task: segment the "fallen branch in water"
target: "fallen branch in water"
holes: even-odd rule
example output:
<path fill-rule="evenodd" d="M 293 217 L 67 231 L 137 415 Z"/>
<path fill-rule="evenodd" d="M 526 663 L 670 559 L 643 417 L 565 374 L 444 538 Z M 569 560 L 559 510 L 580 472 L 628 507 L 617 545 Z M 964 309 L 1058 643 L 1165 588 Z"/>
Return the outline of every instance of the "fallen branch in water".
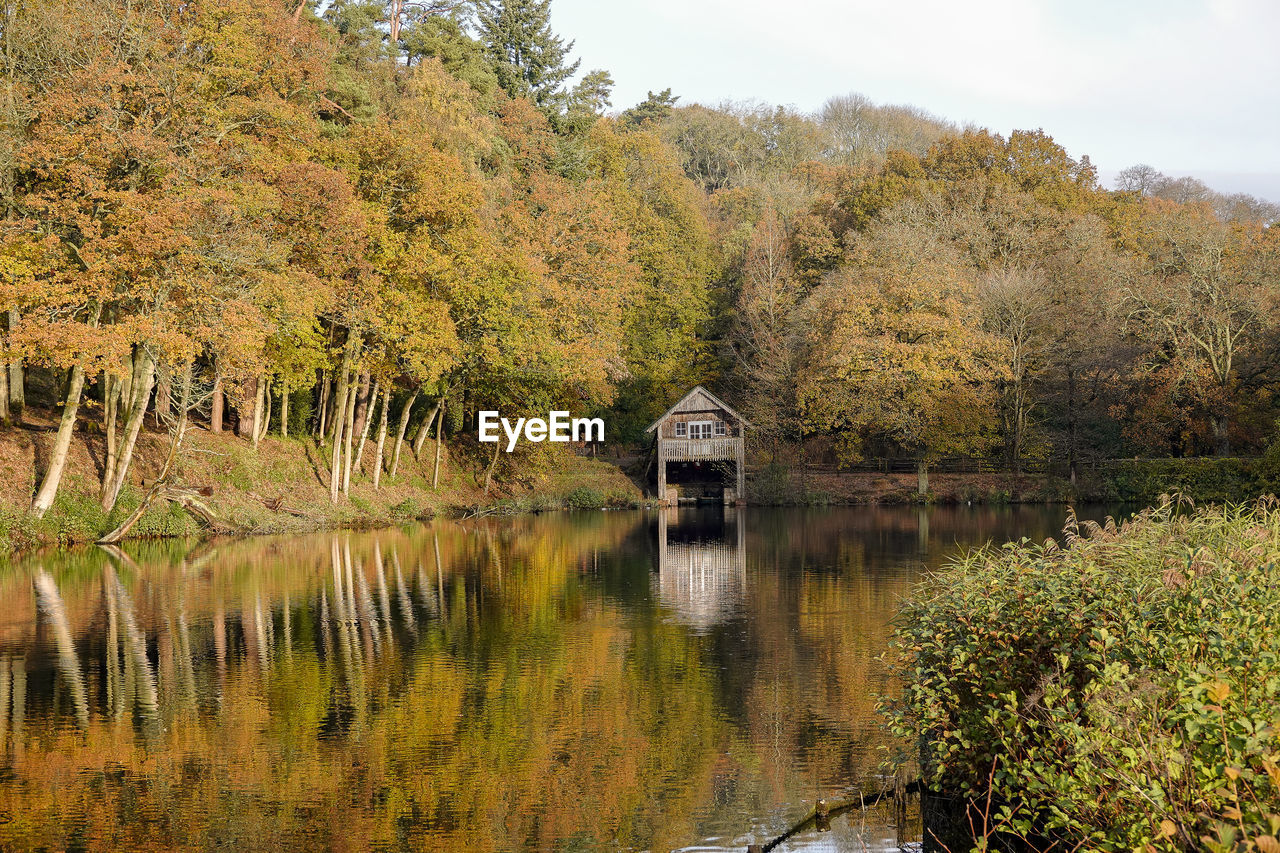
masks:
<path fill-rule="evenodd" d="M 898 788 L 881 789 L 871 793 L 860 793 L 857 799 L 853 799 L 833 805 L 823 799 L 819 799 L 810 813 L 782 834 L 764 845 L 748 845 L 748 853 L 768 853 L 793 836 L 813 825 L 823 831 L 828 830 L 831 819 L 855 809 L 864 809 L 877 804 L 882 800 L 919 793 L 922 789 L 921 781 L 917 780 Z"/>

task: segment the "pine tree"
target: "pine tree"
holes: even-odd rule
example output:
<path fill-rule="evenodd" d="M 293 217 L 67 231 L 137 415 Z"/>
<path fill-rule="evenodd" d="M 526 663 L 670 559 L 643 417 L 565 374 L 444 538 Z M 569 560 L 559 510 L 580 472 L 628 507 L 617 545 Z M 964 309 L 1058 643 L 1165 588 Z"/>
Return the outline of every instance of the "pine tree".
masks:
<path fill-rule="evenodd" d="M 566 58 L 574 43 L 567 43 L 550 28 L 550 0 L 479 0 L 475 9 L 480 38 L 492 63 L 500 87 L 514 98 L 527 97 L 548 113 L 559 114 L 564 107 L 567 97 L 562 84 L 578 71 L 579 61 L 566 64 Z"/>
<path fill-rule="evenodd" d="M 658 93 L 649 91 L 646 100 L 622 112 L 620 119 L 625 126 L 635 128 L 642 127 L 648 124 L 657 124 L 666 119 L 671 113 L 679 97 L 673 95 L 669 87 Z"/>

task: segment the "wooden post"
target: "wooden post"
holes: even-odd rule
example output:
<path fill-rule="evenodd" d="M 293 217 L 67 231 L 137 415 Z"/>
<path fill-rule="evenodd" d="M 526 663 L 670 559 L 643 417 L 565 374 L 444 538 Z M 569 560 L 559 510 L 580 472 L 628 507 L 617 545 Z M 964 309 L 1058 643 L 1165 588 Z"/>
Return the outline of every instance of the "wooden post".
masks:
<path fill-rule="evenodd" d="M 658 474 L 658 499 L 660 503 L 665 505 L 667 500 L 666 487 L 666 460 L 663 451 L 663 440 L 661 436 L 662 425 L 660 424 L 658 428 L 659 434 L 657 438 Z"/>
<path fill-rule="evenodd" d="M 744 437 L 739 436 L 736 445 L 736 493 L 735 498 L 737 503 L 745 503 L 745 494 L 744 447 L 745 441 Z"/>

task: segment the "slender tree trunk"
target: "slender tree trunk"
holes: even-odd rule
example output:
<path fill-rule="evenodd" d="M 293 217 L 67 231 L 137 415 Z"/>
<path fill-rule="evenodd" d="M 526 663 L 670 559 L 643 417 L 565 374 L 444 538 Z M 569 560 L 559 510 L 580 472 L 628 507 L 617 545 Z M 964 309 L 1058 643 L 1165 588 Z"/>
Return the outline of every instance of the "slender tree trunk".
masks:
<path fill-rule="evenodd" d="M 375 456 L 373 487 L 376 492 L 379 488 L 383 465 L 385 444 L 388 431 L 389 408 L 391 395 L 391 390 L 389 386 L 383 393 L 383 402 L 379 422 L 377 442 Z"/>
<path fill-rule="evenodd" d="M 362 459 L 369 432 L 380 394 L 382 390 L 378 381 L 374 380 L 371 391 L 368 397 L 366 414 L 361 425 L 359 440 L 357 444 L 354 467 L 358 472 L 362 470 Z"/>
<path fill-rule="evenodd" d="M 927 495 L 928 491 L 928 463 L 924 458 L 918 458 L 917 463 L 918 495 L 923 496 Z"/>
<path fill-rule="evenodd" d="M 441 409 L 436 422 L 436 433 L 435 452 L 432 481 L 433 490 L 439 487 L 438 486 L 441 459 L 442 439 L 442 429 L 445 416 L 445 404 L 442 397 L 441 404 Z"/>
<path fill-rule="evenodd" d="M 120 389 L 120 378 L 112 371 L 103 371 L 102 376 L 103 400 L 103 429 L 105 446 L 104 457 L 104 478 L 106 471 L 113 469 L 118 451 L 116 429 L 118 416 Z"/>
<path fill-rule="evenodd" d="M 131 384 L 132 400 L 121 447 L 112 476 L 105 484 L 102 500 L 102 508 L 109 512 L 115 505 L 129 469 L 150 397 L 154 378 L 155 363 L 144 344 L 139 346 L 135 361 L 138 365 L 135 378 Z"/>
<path fill-rule="evenodd" d="M 9 393 L 9 367 L 7 363 L 0 362 L 0 424 L 10 424 L 12 416 Z M 11 339 L 11 335 L 6 334 L 6 343 Z M 12 332 L 12 321 L 7 329 Z"/>
<path fill-rule="evenodd" d="M 24 371 L 23 362 L 19 357 L 8 363 L 8 398 L 9 416 L 18 422 L 22 421 L 25 400 Z M 19 313 L 16 309 L 9 309 L 8 314 L 8 327 L 11 331 L 18 325 Z"/>
<path fill-rule="evenodd" d="M 259 376 L 254 378 L 255 391 L 254 389 L 252 422 L 249 427 L 250 438 L 254 449 L 256 451 L 262 432 L 261 426 L 263 417 L 264 399 L 266 388 L 263 378 Z"/>
<path fill-rule="evenodd" d="M 430 433 L 430 429 L 434 420 L 439 414 L 444 399 L 443 396 L 438 399 L 435 407 L 429 416 L 424 420 L 417 433 L 413 442 L 412 448 L 415 459 L 419 458 L 423 447 Z"/>
<path fill-rule="evenodd" d="M 389 476 L 394 479 L 397 473 L 403 443 L 413 405 L 419 392 L 415 389 L 406 403 L 401 414 L 396 441 L 393 448 L 392 461 Z"/>
<path fill-rule="evenodd" d="M 288 384 L 282 381 L 281 392 L 281 409 L 280 432 L 282 438 L 288 438 L 289 404 L 290 388 Z"/>
<path fill-rule="evenodd" d="M 31 512 L 37 518 L 43 517 L 53 503 L 68 456 L 84 383 L 84 372 L 82 367 L 75 365 L 71 369 L 66 398 L 64 402 L 58 431 L 50 457 L 49 465 L 32 505 Z"/>
<path fill-rule="evenodd" d="M 262 418 L 261 428 L 258 434 L 259 440 L 266 437 L 268 433 L 271 420 L 271 401 L 272 381 L 270 376 L 266 376 L 264 382 Z"/>
<path fill-rule="evenodd" d="M 8 390 L 9 380 L 9 372 L 6 365 L 0 365 L 0 424 L 9 424 L 11 421 L 11 415 Z"/>
<path fill-rule="evenodd" d="M 219 367 L 215 364 L 215 376 L 211 403 L 210 432 L 215 433 L 222 433 L 224 426 L 224 419 L 225 397 L 223 390 L 223 380 Z"/>
<path fill-rule="evenodd" d="M 330 494 L 332 503 L 337 504 L 341 485 L 342 468 L 341 464 L 342 458 L 341 435 L 342 426 L 340 418 L 334 418 L 335 434 L 331 454 L 331 471 Z M 339 376 L 338 386 L 334 396 L 344 404 L 348 392 L 349 374 L 354 344 L 354 335 L 352 335 L 345 348 Z"/>
<path fill-rule="evenodd" d="M 353 383 L 349 391 L 346 411 L 344 416 L 345 422 L 344 437 L 345 443 L 343 464 L 342 493 L 349 496 L 349 491 L 355 431 L 354 424 L 356 401 L 358 394 L 358 386 Z"/>

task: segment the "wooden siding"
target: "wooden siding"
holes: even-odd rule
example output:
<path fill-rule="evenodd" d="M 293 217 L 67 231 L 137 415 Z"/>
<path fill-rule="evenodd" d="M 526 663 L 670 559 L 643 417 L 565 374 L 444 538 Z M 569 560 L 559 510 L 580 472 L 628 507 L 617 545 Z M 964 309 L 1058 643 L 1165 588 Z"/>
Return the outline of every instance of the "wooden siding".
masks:
<path fill-rule="evenodd" d="M 726 424 L 726 436 L 720 436 L 719 438 L 738 435 L 741 431 L 734 423 L 721 412 L 700 412 L 698 413 L 684 413 L 667 416 L 657 430 L 658 436 L 663 439 L 673 439 L 682 440 L 675 432 L 675 423 L 709 422 L 714 423 L 718 422 Z"/>

